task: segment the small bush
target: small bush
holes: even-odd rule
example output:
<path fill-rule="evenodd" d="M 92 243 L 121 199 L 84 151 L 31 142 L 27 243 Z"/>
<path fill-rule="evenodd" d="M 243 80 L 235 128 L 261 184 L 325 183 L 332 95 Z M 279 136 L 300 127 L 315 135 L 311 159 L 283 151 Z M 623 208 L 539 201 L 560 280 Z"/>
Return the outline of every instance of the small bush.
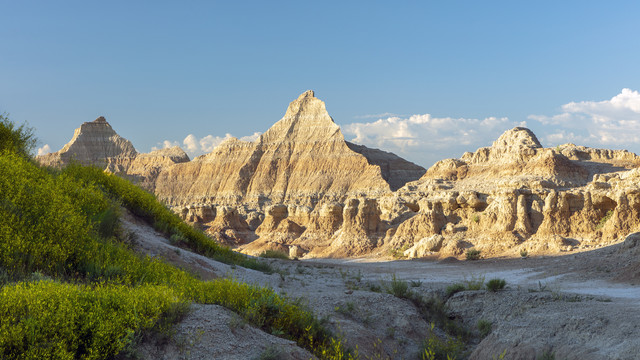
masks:
<path fill-rule="evenodd" d="M 286 260 L 290 260 L 289 256 L 286 254 L 282 252 L 274 250 L 266 250 L 258 256 L 265 258 L 273 258 Z"/>
<path fill-rule="evenodd" d="M 522 249 L 520 252 L 521 259 L 522 258 L 527 258 L 528 256 L 528 251 L 526 249 Z"/>
<path fill-rule="evenodd" d="M 483 338 L 485 337 L 491 332 L 492 328 L 492 323 L 486 320 L 482 319 L 480 319 L 477 324 L 477 327 L 481 337 Z"/>
<path fill-rule="evenodd" d="M 432 322 L 430 333 L 423 343 L 423 349 L 421 353 L 423 360 L 444 360 L 461 358 L 464 356 L 465 344 L 461 339 L 448 336 L 444 339 L 439 338 L 434 331 L 434 325 Z"/>
<path fill-rule="evenodd" d="M 612 217 L 613 213 L 613 211 L 612 210 L 608 210 L 603 218 L 601 218 L 598 224 L 595 229 L 598 230 L 602 229 L 608 220 Z"/>
<path fill-rule="evenodd" d="M 410 283 L 411 287 L 420 287 L 422 285 L 422 281 L 418 280 L 414 280 L 410 281 Z"/>
<path fill-rule="evenodd" d="M 479 260 L 481 257 L 481 251 L 474 248 L 473 248 L 466 251 L 466 259 L 469 260 Z"/>
<path fill-rule="evenodd" d="M 24 124 L 16 127 L 16 125 L 8 119 L 8 114 L 0 114 L 0 152 L 5 151 L 12 152 L 26 158 L 28 158 L 36 145 L 36 140 L 33 129 L 28 127 Z"/>
<path fill-rule="evenodd" d="M 467 290 L 480 290 L 484 287 L 485 281 L 485 277 L 481 275 L 479 276 L 472 276 L 471 279 L 467 280 L 465 278 L 465 283 Z"/>
<path fill-rule="evenodd" d="M 550 351 L 546 351 L 541 354 L 541 355 L 537 357 L 537 360 L 555 360 L 555 353 Z"/>
<path fill-rule="evenodd" d="M 449 285 L 446 289 L 446 296 L 449 297 L 453 296 L 455 293 L 463 291 L 466 289 L 465 285 L 460 283 L 454 283 L 456 284 Z"/>
<path fill-rule="evenodd" d="M 410 292 L 408 283 L 405 281 L 399 280 L 397 279 L 395 274 L 393 274 L 390 286 L 387 291 L 388 293 L 400 298 L 407 298 Z"/>
<path fill-rule="evenodd" d="M 495 278 L 490 280 L 486 282 L 486 287 L 489 291 L 496 292 L 496 291 L 504 289 L 506 285 L 506 280 L 502 279 Z"/>

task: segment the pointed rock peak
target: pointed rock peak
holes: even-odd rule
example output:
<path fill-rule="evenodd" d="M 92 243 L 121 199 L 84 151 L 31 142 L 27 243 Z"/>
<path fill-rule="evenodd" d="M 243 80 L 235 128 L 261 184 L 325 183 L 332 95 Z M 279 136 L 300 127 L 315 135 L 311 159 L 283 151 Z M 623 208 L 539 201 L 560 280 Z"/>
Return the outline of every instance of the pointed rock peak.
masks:
<path fill-rule="evenodd" d="M 506 131 L 493 143 L 492 147 L 504 148 L 505 147 L 528 148 L 542 148 L 541 144 L 533 132 L 527 128 L 521 127 L 516 127 Z"/>
<path fill-rule="evenodd" d="M 92 122 L 97 123 L 107 123 L 107 122 L 104 116 L 101 116 L 99 117 L 95 120 Z"/>
<path fill-rule="evenodd" d="M 298 97 L 298 101 L 299 100 L 310 97 L 311 98 L 315 98 L 313 90 L 307 90 Z"/>

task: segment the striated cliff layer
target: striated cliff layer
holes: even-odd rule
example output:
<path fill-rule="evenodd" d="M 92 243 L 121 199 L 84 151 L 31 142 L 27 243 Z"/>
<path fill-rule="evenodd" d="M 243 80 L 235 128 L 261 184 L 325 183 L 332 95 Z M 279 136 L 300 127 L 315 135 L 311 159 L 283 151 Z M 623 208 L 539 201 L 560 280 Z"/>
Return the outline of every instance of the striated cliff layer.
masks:
<path fill-rule="evenodd" d="M 245 142 L 235 139 L 228 140 L 216 147 L 212 153 L 197 158 L 190 162 L 171 167 L 159 175 L 156 186 L 156 194 L 172 206 L 195 204 L 232 205 L 242 205 L 261 210 L 270 205 L 283 204 L 305 206 L 313 208 L 320 202 L 331 201 L 345 202 L 346 197 L 361 194 L 379 196 L 420 177 L 424 172 L 423 168 L 391 154 L 348 143 L 326 110 L 324 102 L 315 97 L 313 91 L 306 91 L 290 104 L 283 118 L 253 142 Z"/>
<path fill-rule="evenodd" d="M 506 131 L 490 146 L 465 153 L 460 159 L 444 159 L 427 170 L 389 153 L 347 142 L 327 112 L 323 102 L 307 91 L 291 102 L 283 118 L 252 143 L 229 138 L 208 154 L 190 161 L 180 148 L 158 150 L 148 154 L 138 154 L 130 143 L 117 135 L 103 118 L 82 125 L 75 133 L 71 142 L 58 152 L 37 158 L 44 164 L 62 166 L 72 159 L 102 166 L 107 170 L 129 177 L 156 194 L 187 221 L 199 226 L 216 240 L 250 254 L 258 254 L 268 249 L 283 251 L 298 257 L 341 257 L 362 255 L 420 257 L 462 256 L 468 248 L 476 247 L 484 256 L 516 255 L 525 250 L 529 253 L 554 253 L 599 247 L 619 240 L 629 233 L 640 229 L 640 157 L 627 151 L 596 149 L 570 144 L 545 149 L 529 129 L 519 127 Z"/>
<path fill-rule="evenodd" d="M 56 152 L 36 157 L 37 161 L 44 166 L 57 167 L 63 167 L 74 161 L 87 165 L 93 165 L 103 168 L 107 171 L 119 174 L 129 178 L 151 192 L 155 187 L 155 180 L 162 169 L 178 163 L 189 161 L 187 154 L 178 147 L 167 149 L 157 150 L 150 153 L 138 153 L 130 141 L 118 135 L 104 117 L 100 116 L 92 122 L 86 122 L 76 129 L 72 138 L 62 149 Z"/>

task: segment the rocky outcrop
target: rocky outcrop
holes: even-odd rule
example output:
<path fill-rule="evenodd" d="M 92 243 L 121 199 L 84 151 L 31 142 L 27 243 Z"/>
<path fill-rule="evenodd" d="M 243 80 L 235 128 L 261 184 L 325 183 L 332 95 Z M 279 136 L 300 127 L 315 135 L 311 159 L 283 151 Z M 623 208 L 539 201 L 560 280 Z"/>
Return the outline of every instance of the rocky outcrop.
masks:
<path fill-rule="evenodd" d="M 95 165 L 103 167 L 110 163 L 114 166 L 118 166 L 122 163 L 125 167 L 138 153 L 130 141 L 119 136 L 112 128 L 105 118 L 101 116 L 91 122 L 86 122 L 76 129 L 70 142 L 65 145 L 62 149 L 56 152 L 37 157 L 37 159 L 42 165 L 58 167 L 65 165 L 72 161 L 76 161 L 88 165 Z"/>
<path fill-rule="evenodd" d="M 104 117 L 100 116 L 92 122 L 86 122 L 76 129 L 72 139 L 60 151 L 36 157 L 36 160 L 45 166 L 58 167 L 63 167 L 74 161 L 87 165 L 93 165 L 103 168 L 107 171 L 125 176 L 149 191 L 153 191 L 155 187 L 155 181 L 161 170 L 175 164 L 189 161 L 188 155 L 179 147 L 157 150 L 150 153 L 138 153 L 130 141 L 118 135 Z"/>
<path fill-rule="evenodd" d="M 175 164 L 190 162 L 189 156 L 179 147 L 175 147 L 167 148 L 153 151 L 149 153 L 138 154 L 133 160 L 128 167 L 119 171 L 113 170 L 111 172 L 123 173 L 133 178 L 134 181 L 144 188 L 150 191 L 154 191 L 156 179 L 162 170 L 170 167 Z"/>
<path fill-rule="evenodd" d="M 283 118 L 253 142 L 246 142 L 235 139 L 227 140 L 214 149 L 212 153 L 170 168 L 159 175 L 156 190 L 158 196 L 173 206 L 183 206 L 194 202 L 220 204 L 243 204 L 259 209 L 278 204 L 291 204 L 315 207 L 318 203 L 329 200 L 341 202 L 349 196 L 360 194 L 380 195 L 391 191 L 390 184 L 397 187 L 422 175 L 424 169 L 388 153 L 348 144 L 341 132 L 326 110 L 324 102 L 315 97 L 313 91 L 306 91 L 290 104 Z"/>
<path fill-rule="evenodd" d="M 72 159 L 102 166 L 107 170 L 127 176 L 158 195 L 184 219 L 202 228 L 216 240 L 250 254 L 259 254 L 267 249 L 308 257 L 342 257 L 374 254 L 378 256 L 438 257 L 461 256 L 471 246 L 481 250 L 484 256 L 517 255 L 521 250 L 530 253 L 551 253 L 594 248 L 622 239 L 627 233 L 640 230 L 640 157 L 627 151 L 596 149 L 568 144 L 545 149 L 529 129 L 517 127 L 505 132 L 491 146 L 464 153 L 461 158 L 441 160 L 427 170 L 389 153 L 346 142 L 340 130 L 328 113 L 323 102 L 307 91 L 291 102 L 283 118 L 252 143 L 230 138 L 210 152 L 191 161 L 179 147 L 139 155 L 128 140 L 119 137 L 103 117 L 81 126 L 70 143 L 57 153 L 37 158 L 44 164 L 62 166 Z"/>

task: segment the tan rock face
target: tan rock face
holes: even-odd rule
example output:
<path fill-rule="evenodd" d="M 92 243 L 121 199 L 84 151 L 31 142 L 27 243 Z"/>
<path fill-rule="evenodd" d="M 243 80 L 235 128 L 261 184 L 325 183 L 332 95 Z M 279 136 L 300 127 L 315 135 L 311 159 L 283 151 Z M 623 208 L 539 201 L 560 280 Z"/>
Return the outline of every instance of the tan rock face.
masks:
<path fill-rule="evenodd" d="M 45 166 L 62 167 L 73 161 L 77 161 L 83 164 L 101 167 L 110 172 L 117 173 L 129 178 L 151 192 L 154 190 L 156 178 L 162 169 L 177 163 L 188 162 L 189 158 L 185 152 L 178 147 L 167 149 L 157 150 L 147 154 L 138 153 L 130 141 L 117 134 L 103 116 L 91 122 L 86 122 L 76 129 L 72 139 L 59 151 L 41 156 L 37 156 L 36 160 Z"/>
<path fill-rule="evenodd" d="M 75 130 L 73 137 L 60 151 L 37 157 L 38 161 L 44 165 L 49 166 L 63 166 L 74 160 L 86 164 L 105 166 L 108 161 L 116 163 L 120 160 L 135 158 L 137 152 L 130 141 L 119 136 L 106 121 L 102 116 L 91 122 L 85 122 L 79 128 Z"/>
<path fill-rule="evenodd" d="M 172 205 L 185 205 L 196 202 L 224 204 L 244 204 L 260 209 L 273 204 L 295 204 L 314 208 L 319 202 L 332 201 L 342 202 L 349 196 L 364 194 L 378 195 L 390 192 L 390 184 L 397 188 L 412 179 L 418 179 L 424 171 L 421 167 L 403 160 L 392 154 L 347 143 L 339 128 L 330 117 L 323 102 L 315 97 L 313 91 L 306 91 L 290 104 L 283 118 L 274 125 L 254 142 L 244 142 L 234 139 L 222 143 L 210 154 L 195 159 L 191 162 L 172 167 L 158 176 L 156 194 Z"/>
<path fill-rule="evenodd" d="M 252 143 L 230 138 L 211 152 L 192 161 L 178 148 L 160 150 L 147 154 L 138 154 L 128 141 L 118 136 L 103 119 L 83 124 L 76 132 L 72 141 L 60 151 L 37 159 L 46 164 L 63 165 L 71 158 L 104 165 L 107 170 L 130 177 L 171 205 L 184 219 L 201 227 L 216 240 L 250 254 L 259 254 L 267 248 L 304 257 L 405 254 L 410 257 L 463 255 L 466 249 L 476 247 L 485 255 L 518 255 L 520 250 L 536 253 L 551 253 L 593 248 L 619 240 L 631 232 L 640 230 L 640 157 L 622 150 L 595 149 L 569 144 L 545 149 L 530 130 L 518 127 L 507 131 L 490 146 L 466 153 L 459 159 L 444 159 L 426 171 L 392 154 L 347 142 L 322 103 L 308 90 L 290 104 L 283 118 Z"/>

